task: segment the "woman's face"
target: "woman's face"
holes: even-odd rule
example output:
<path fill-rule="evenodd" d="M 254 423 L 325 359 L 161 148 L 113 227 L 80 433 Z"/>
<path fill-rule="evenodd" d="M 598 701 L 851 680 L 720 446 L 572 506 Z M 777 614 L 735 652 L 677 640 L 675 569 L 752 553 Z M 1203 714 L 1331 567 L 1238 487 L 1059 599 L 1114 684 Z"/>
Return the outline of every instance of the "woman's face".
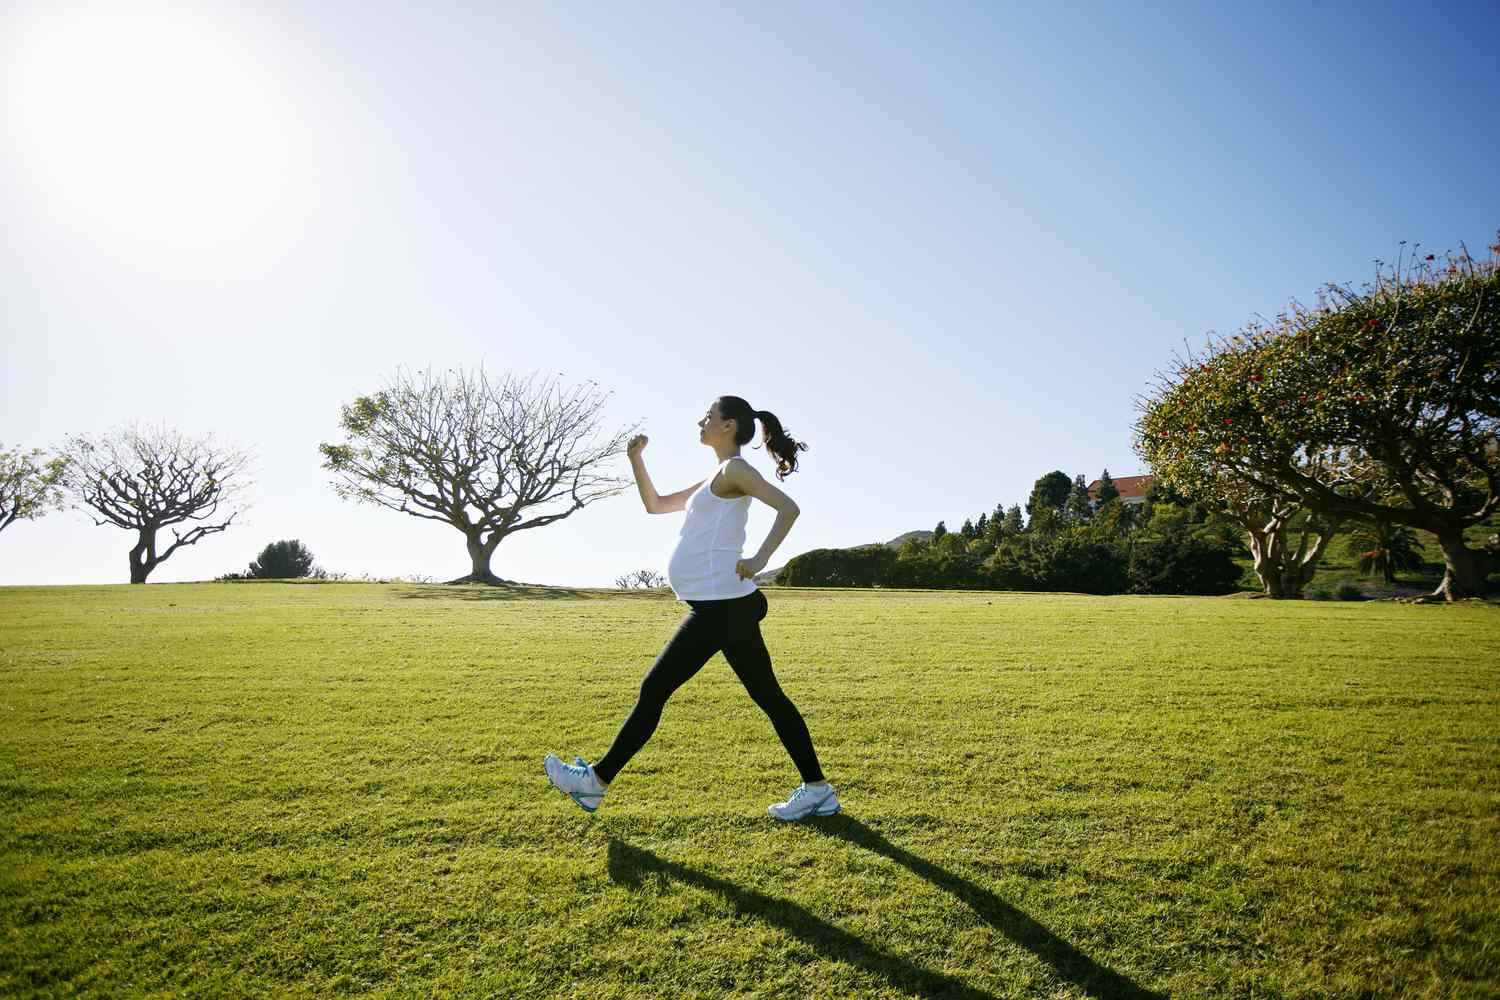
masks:
<path fill-rule="evenodd" d="M 712 445 L 722 442 L 729 444 L 733 444 L 735 425 L 733 421 L 727 421 L 722 418 L 719 412 L 717 400 L 709 408 L 705 415 L 699 420 L 700 440 L 703 444 Z"/>

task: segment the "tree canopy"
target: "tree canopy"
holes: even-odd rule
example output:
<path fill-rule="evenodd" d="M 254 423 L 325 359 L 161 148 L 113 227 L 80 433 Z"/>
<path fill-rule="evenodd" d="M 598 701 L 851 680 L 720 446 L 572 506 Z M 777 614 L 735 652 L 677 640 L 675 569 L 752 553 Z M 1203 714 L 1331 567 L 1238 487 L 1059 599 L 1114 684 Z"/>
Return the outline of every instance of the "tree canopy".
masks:
<path fill-rule="evenodd" d="M 1054 470 L 1037 479 L 1026 504 L 1026 512 L 1031 519 L 1035 519 L 1040 511 L 1044 510 L 1060 515 L 1073 489 L 1073 480 L 1060 470 Z"/>
<path fill-rule="evenodd" d="M 102 436 L 76 435 L 65 444 L 63 484 L 80 507 L 90 511 L 96 525 L 110 524 L 136 532 L 136 542 L 129 554 L 130 583 L 143 583 L 154 569 L 183 546 L 193 545 L 206 536 L 227 530 L 243 509 L 242 496 L 248 485 L 249 451 L 216 444 L 210 435 L 193 438 L 167 426 L 143 427 L 131 424 Z M 175 538 L 165 549 L 158 547 L 158 533 L 168 527 Z M 176 525 L 197 522 L 182 532 Z"/>
<path fill-rule="evenodd" d="M 249 565 L 249 575 L 256 579 L 293 579 L 306 577 L 313 571 L 314 555 L 299 539 L 274 541 L 263 548 L 256 560 Z"/>
<path fill-rule="evenodd" d="M 1400 260 L 1360 291 L 1329 284 L 1312 310 L 1295 304 L 1270 323 L 1251 323 L 1231 337 L 1210 342 L 1203 354 L 1178 359 L 1143 404 L 1136 445 L 1158 476 L 1192 495 L 1220 498 L 1226 483 L 1266 504 L 1294 502 L 1327 519 L 1360 518 L 1425 529 L 1436 534 L 1448 568 L 1436 595 L 1451 599 L 1482 594 L 1500 542 L 1485 550 L 1469 548 L 1464 532 L 1500 510 L 1500 280 L 1498 239 L 1488 260 L 1476 262 L 1465 253 Z"/>
<path fill-rule="evenodd" d="M 17 449 L 0 449 L 0 531 L 18 520 L 36 519 L 48 511 L 64 508 L 66 501 L 62 485 L 62 477 L 66 462 L 65 458 L 55 457 L 49 460 L 40 448 L 27 452 Z"/>
<path fill-rule="evenodd" d="M 600 440 L 596 437 L 604 400 L 589 384 L 562 390 L 549 378 L 537 387 L 535 374 L 525 379 L 509 374 L 493 381 L 480 366 L 476 371 L 452 370 L 435 376 L 429 369 L 413 375 L 400 368 L 382 389 L 342 407 L 340 424 L 346 440 L 318 446 L 339 496 L 449 525 L 465 535 L 471 571 L 453 582 L 502 583 L 490 570 L 491 556 L 505 536 L 561 521 L 595 500 L 617 494 L 629 482 L 599 473 L 605 461 L 624 451 L 628 430 Z"/>

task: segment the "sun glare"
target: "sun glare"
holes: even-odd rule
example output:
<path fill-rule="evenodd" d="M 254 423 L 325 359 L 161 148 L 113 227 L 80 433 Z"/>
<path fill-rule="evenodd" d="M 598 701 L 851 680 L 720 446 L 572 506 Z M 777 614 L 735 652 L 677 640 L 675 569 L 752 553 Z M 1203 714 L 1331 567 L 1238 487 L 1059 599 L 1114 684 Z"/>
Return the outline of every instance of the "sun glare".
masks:
<path fill-rule="evenodd" d="M 5 70 L 11 153 L 33 181 L 41 210 L 100 239 L 126 240 L 130 245 L 189 252 L 224 249 L 247 239 L 274 213 L 287 193 L 294 150 L 282 87 L 226 25 L 187 12 L 137 13 L 101 12 L 54 14 L 43 9 L 6 44 L 9 65 Z"/>

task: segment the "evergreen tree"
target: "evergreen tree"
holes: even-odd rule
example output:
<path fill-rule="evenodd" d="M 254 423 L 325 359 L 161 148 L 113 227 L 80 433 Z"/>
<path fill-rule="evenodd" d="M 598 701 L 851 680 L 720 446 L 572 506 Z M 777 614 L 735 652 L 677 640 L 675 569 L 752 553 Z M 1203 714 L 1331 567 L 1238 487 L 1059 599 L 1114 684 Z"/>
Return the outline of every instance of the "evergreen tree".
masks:
<path fill-rule="evenodd" d="M 940 520 L 933 531 L 931 540 L 935 543 L 948 533 L 944 521 Z"/>
<path fill-rule="evenodd" d="M 1003 526 L 1003 533 L 1007 536 L 1013 537 L 1021 534 L 1025 526 L 1022 512 L 1019 504 L 1014 504 L 1005 512 L 1001 522 Z"/>
<path fill-rule="evenodd" d="M 1100 476 L 1096 499 L 1096 503 L 1101 506 L 1113 499 L 1119 498 L 1120 494 L 1107 468 L 1105 468 Z"/>
<path fill-rule="evenodd" d="M 976 537 L 984 537 L 987 533 L 989 523 L 987 514 L 982 512 L 974 525 L 974 529 Z"/>
<path fill-rule="evenodd" d="M 930 548 L 930 541 L 918 535 L 911 535 L 904 540 L 898 550 L 898 558 L 903 560 L 919 558 Z"/>
<path fill-rule="evenodd" d="M 1056 533 L 1064 527 L 1063 513 L 1048 505 L 1043 504 L 1038 506 L 1028 519 L 1027 533 L 1033 535 L 1049 536 Z"/>
<path fill-rule="evenodd" d="M 1091 519 L 1093 511 L 1085 482 L 1080 473 L 1076 478 L 1067 499 L 1063 513 L 1065 521 L 1070 524 L 1085 524 Z"/>
<path fill-rule="evenodd" d="M 257 560 L 249 564 L 249 577 L 256 579 L 288 579 L 308 577 L 312 571 L 315 557 L 299 539 L 275 541 L 267 545 L 260 553 Z"/>
<path fill-rule="evenodd" d="M 968 541 L 977 537 L 977 532 L 972 519 L 966 518 L 961 527 L 959 534 L 963 540 Z"/>
<path fill-rule="evenodd" d="M 1123 505 L 1117 497 L 1107 502 L 1099 504 L 1094 510 L 1089 526 L 1091 533 L 1098 538 L 1113 539 L 1122 538 L 1133 529 L 1132 509 Z"/>
<path fill-rule="evenodd" d="M 958 534 L 946 531 L 940 539 L 936 539 L 932 547 L 935 552 L 950 554 L 956 554 L 965 550 L 967 544 Z"/>
<path fill-rule="evenodd" d="M 1072 488 L 1072 481 L 1061 470 L 1054 470 L 1041 477 L 1036 481 L 1026 506 L 1027 514 L 1034 519 L 1040 510 L 1047 509 L 1059 514 L 1063 511 Z"/>

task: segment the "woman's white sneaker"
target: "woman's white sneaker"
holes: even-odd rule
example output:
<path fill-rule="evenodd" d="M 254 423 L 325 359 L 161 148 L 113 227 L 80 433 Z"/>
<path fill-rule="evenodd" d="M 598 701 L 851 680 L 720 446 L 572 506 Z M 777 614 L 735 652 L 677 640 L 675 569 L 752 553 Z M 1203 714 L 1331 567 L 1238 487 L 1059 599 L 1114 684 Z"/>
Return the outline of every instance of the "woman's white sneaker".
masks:
<path fill-rule="evenodd" d="M 832 785 L 810 786 L 805 783 L 794 790 L 787 801 L 768 806 L 768 812 L 777 819 L 785 821 L 796 821 L 811 815 L 829 815 L 842 811 Z"/>
<path fill-rule="evenodd" d="M 591 813 L 597 809 L 607 790 L 598 779 L 593 770 L 581 757 L 574 757 L 578 764 L 572 765 L 565 764 L 554 755 L 548 754 L 544 759 L 544 769 L 551 784 L 566 794 L 585 811 Z"/>

